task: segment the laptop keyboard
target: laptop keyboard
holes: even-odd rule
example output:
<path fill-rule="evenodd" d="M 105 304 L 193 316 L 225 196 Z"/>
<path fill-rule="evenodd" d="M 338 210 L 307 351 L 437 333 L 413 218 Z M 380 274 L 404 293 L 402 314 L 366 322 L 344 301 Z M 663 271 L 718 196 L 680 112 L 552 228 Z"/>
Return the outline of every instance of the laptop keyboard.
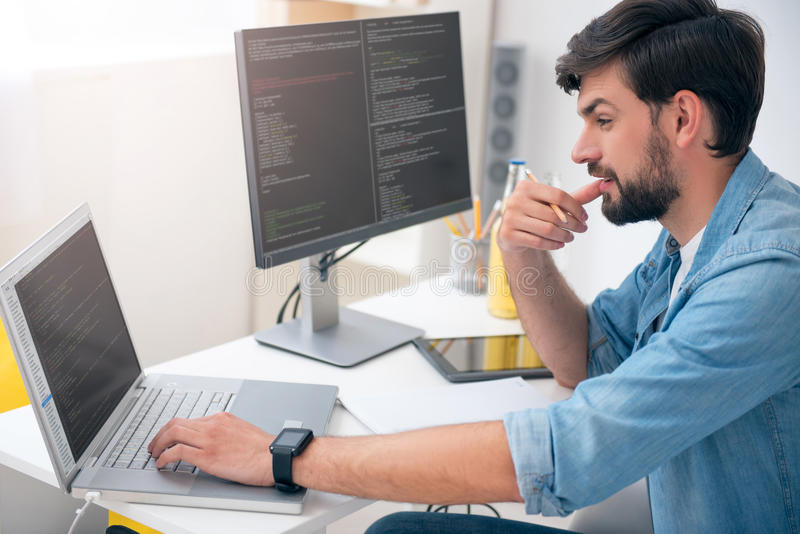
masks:
<path fill-rule="evenodd" d="M 155 461 L 148 452 L 147 447 L 160 429 L 172 418 L 194 418 L 208 416 L 225 410 L 231 398 L 231 393 L 202 391 L 189 391 L 170 389 L 154 389 L 149 392 L 147 397 L 135 416 L 113 447 L 104 464 L 105 467 L 145 470 L 156 470 Z M 160 470 L 193 473 L 197 467 L 185 462 L 172 462 Z"/>

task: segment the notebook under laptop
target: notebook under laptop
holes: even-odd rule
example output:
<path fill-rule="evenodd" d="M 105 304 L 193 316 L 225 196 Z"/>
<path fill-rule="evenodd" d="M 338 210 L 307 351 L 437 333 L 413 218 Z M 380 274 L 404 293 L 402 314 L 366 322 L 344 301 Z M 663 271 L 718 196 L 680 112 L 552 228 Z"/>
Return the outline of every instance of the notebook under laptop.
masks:
<path fill-rule="evenodd" d="M 0 270 L 0 311 L 61 489 L 79 498 L 89 491 L 100 491 L 102 498 L 135 502 L 288 513 L 301 513 L 306 490 L 291 495 L 269 488 L 247 486 L 216 478 L 185 463 L 169 466 L 170 470 L 158 470 L 145 449 L 155 432 L 172 416 L 197 417 L 225 410 L 243 418 L 275 435 L 286 424 L 311 428 L 316 435 L 323 434 L 335 403 L 337 388 L 332 386 L 170 375 L 144 375 L 137 357 L 95 233 L 89 208 L 85 203 Z"/>

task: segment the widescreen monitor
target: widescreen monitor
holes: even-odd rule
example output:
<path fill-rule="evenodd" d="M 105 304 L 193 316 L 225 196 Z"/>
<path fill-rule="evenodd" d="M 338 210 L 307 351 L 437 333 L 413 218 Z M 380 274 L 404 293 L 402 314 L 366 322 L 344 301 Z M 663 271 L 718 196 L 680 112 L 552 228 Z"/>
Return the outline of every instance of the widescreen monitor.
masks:
<path fill-rule="evenodd" d="M 463 78 L 458 13 L 445 13 L 242 30 L 235 35 L 246 163 L 256 265 L 265 269 L 301 258 L 312 258 L 307 264 L 313 266 L 318 256 L 342 246 L 471 208 Z M 346 325 L 354 312 L 339 310 L 336 304 L 309 303 L 304 294 L 302 321 L 288 322 L 255 336 L 261 342 L 342 365 L 351 365 L 360 361 L 337 361 L 337 338 L 359 336 L 358 351 L 369 357 L 377 349 L 363 346 L 371 342 L 358 335 L 375 327 L 358 321 L 350 331 Z M 285 346 L 301 336 L 301 343 L 330 354 L 308 354 L 308 347 Z M 319 320 L 310 333 L 302 326 L 315 316 L 329 316 Z M 355 349 L 347 341 L 340 352 L 349 354 Z M 379 333 L 383 338 L 396 328 L 391 325 Z M 415 328 L 401 337 L 417 333 Z"/>

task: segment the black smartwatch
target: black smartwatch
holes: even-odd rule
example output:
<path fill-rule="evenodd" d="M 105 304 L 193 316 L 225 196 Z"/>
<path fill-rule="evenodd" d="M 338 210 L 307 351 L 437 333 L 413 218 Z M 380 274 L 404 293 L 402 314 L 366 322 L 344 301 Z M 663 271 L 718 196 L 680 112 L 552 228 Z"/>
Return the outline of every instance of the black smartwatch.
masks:
<path fill-rule="evenodd" d="M 284 428 L 277 436 L 271 444 L 269 448 L 272 455 L 273 475 L 276 489 L 286 492 L 295 492 L 303 488 L 292 481 L 292 459 L 303 452 L 313 438 L 313 430 L 301 428 Z"/>

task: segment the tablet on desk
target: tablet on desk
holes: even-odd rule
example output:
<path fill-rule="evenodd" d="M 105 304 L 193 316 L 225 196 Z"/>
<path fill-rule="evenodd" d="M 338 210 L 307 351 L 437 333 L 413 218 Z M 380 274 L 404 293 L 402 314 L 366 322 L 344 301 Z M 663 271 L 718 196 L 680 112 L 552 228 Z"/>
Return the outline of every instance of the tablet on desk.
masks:
<path fill-rule="evenodd" d="M 542 363 L 525 335 L 513 335 L 511 336 L 496 336 L 446 339 L 429 339 L 417 338 L 412 342 L 428 360 L 444 377 L 453 382 L 461 382 L 518 376 L 526 378 L 537 377 L 552 377 L 552 373 Z"/>

